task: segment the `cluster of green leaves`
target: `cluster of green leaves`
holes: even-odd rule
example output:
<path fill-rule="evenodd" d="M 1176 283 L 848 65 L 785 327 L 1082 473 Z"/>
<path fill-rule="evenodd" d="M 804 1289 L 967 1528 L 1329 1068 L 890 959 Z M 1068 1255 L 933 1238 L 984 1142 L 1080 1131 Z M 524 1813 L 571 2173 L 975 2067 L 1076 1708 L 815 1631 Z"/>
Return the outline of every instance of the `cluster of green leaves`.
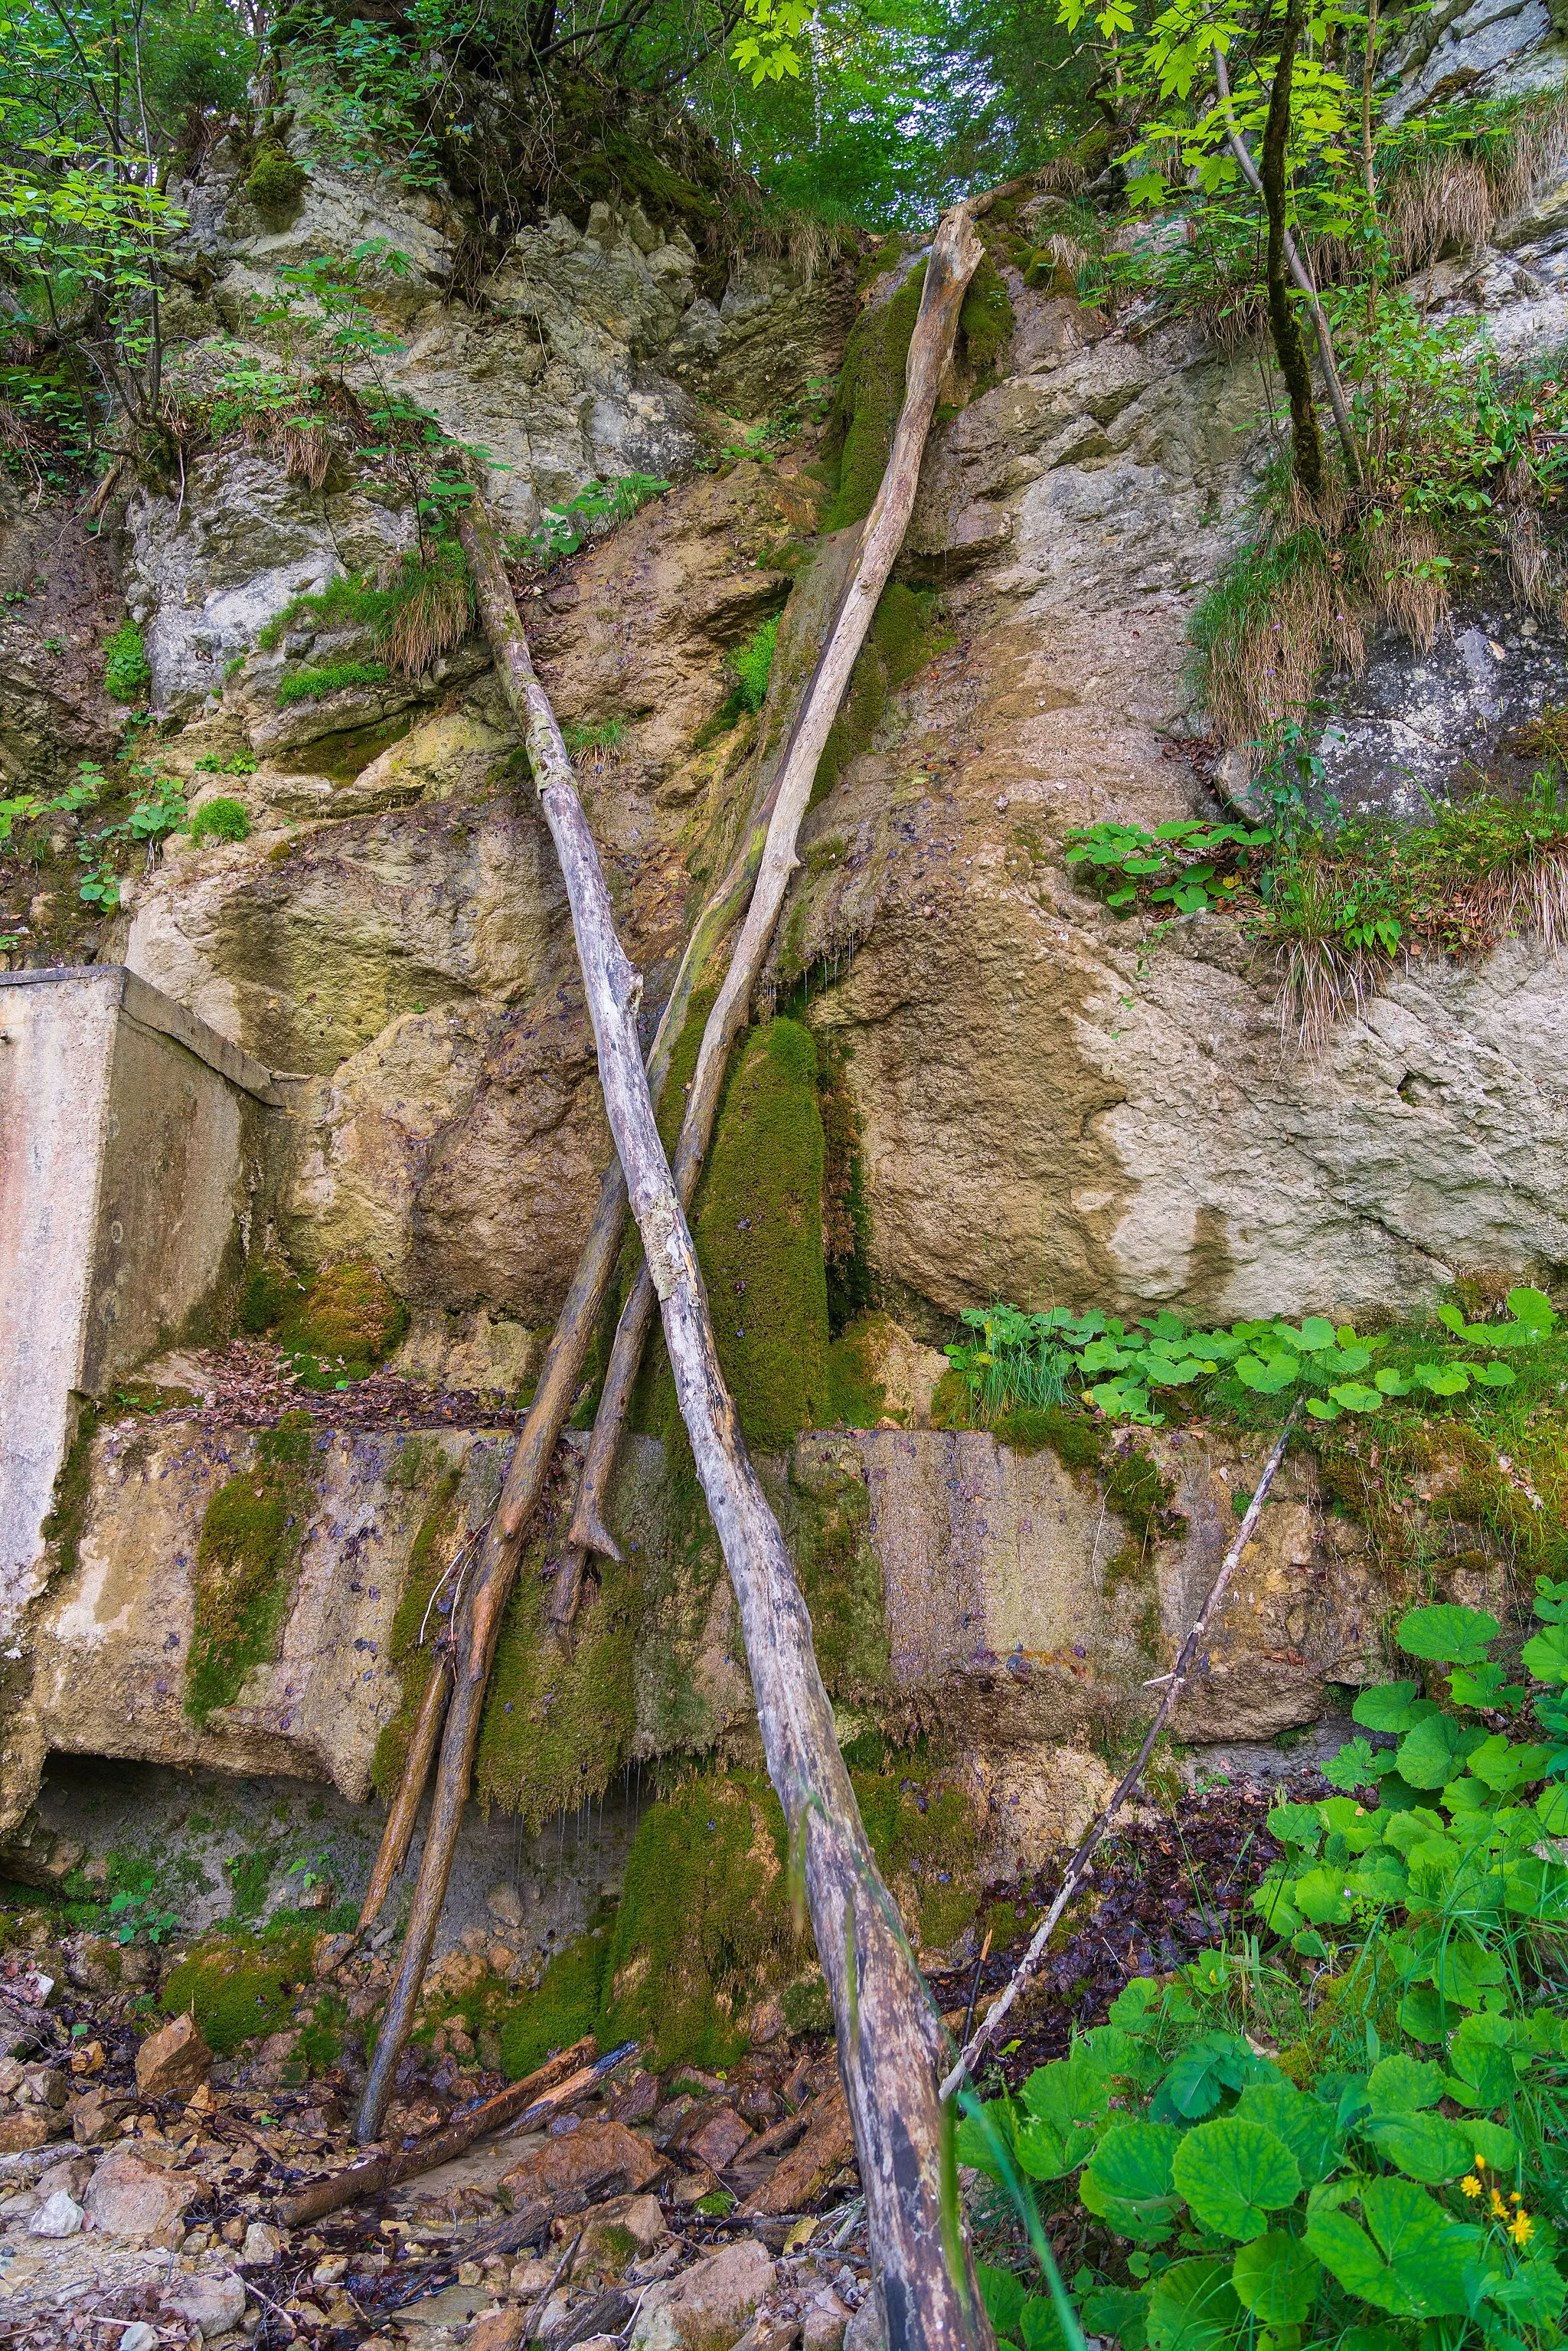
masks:
<path fill-rule="evenodd" d="M 779 620 L 776 614 L 764 622 L 727 657 L 727 664 L 736 681 L 736 692 L 743 708 L 753 713 L 760 710 L 767 695 L 776 653 Z"/>
<path fill-rule="evenodd" d="M 644 505 L 663 495 L 671 486 L 667 479 L 634 472 L 602 482 L 592 478 L 559 507 L 545 507 L 539 526 L 508 549 L 538 564 L 549 565 L 576 552 L 587 539 L 628 519 Z"/>
<path fill-rule="evenodd" d="M 1073 2280 L 1083 2326 L 1134 2351 L 1212 2351 L 1338 2341 L 1369 2351 L 1478 2343 L 1506 2351 L 1542 2351 L 1559 2343 L 1566 2287 L 1557 2261 L 1568 2051 L 1555 1940 L 1568 1912 L 1568 1872 L 1558 1842 L 1568 1824 L 1568 1585 L 1542 1579 L 1521 1664 L 1539 1684 L 1529 1740 L 1491 1727 L 1527 1709 L 1529 1691 L 1487 1654 L 1503 1630 L 1490 1613 L 1448 1604 L 1409 1611 L 1396 1635 L 1408 1655 L 1451 1669 L 1448 1708 L 1407 1681 L 1364 1692 L 1355 1718 L 1385 1743 L 1351 1742 L 1328 1772 L 1347 1793 L 1274 1805 L 1267 1825 L 1282 1850 L 1254 1897 L 1259 1915 L 1303 1970 L 1261 1967 L 1255 1945 L 1207 1957 L 1166 1985 L 1136 1980 L 1064 2060 L 1030 2074 L 1018 2098 L 992 2101 L 961 2126 L 958 2154 L 1005 2185 L 1028 2212 L 1028 2181 L 1077 2181 L 1077 2196 L 1114 2249 Z M 1064 2337 L 1051 2302 L 994 2270 L 981 2283 L 999 2335 L 1029 2351 L 1056 2351 Z M 1256 2018 L 1270 2002 L 1303 2036 L 1280 2051 L 1228 2025 L 1222 1995 L 1240 1982 Z"/>
<path fill-rule="evenodd" d="M 1225 904 L 1240 886 L 1252 853 L 1269 846 L 1273 837 L 1267 829 L 1192 820 L 1175 820 L 1149 831 L 1135 824 L 1104 821 L 1071 831 L 1066 836 L 1065 862 L 1071 870 L 1084 870 L 1119 916 L 1126 917 L 1142 903 L 1168 906 L 1175 914 L 1198 914 Z"/>
<path fill-rule="evenodd" d="M 141 702 L 152 677 L 141 632 L 134 621 L 128 618 L 104 641 L 104 689 L 114 699 L 126 705 Z"/>
<path fill-rule="evenodd" d="M 1477 1388 L 1512 1387 L 1517 1374 L 1497 1356 L 1540 1344 L 1556 1328 L 1556 1313 L 1543 1292 L 1521 1285 L 1509 1291 L 1510 1321 L 1470 1324 L 1452 1304 L 1438 1309 L 1442 1326 L 1469 1348 L 1488 1351 L 1485 1362 L 1437 1346 L 1405 1369 L 1375 1364 L 1390 1343 L 1386 1334 L 1365 1336 L 1321 1316 L 1307 1316 L 1297 1325 L 1281 1317 L 1239 1321 L 1226 1330 L 1197 1331 L 1168 1309 L 1130 1324 L 1095 1311 L 1079 1316 L 1061 1307 L 1036 1315 L 1004 1305 L 966 1311 L 962 1319 L 978 1336 L 946 1346 L 948 1360 L 986 1418 L 1010 1402 L 1037 1408 L 1060 1402 L 1074 1382 L 1083 1400 L 1112 1419 L 1158 1426 L 1157 1396 L 1163 1392 L 1230 1379 L 1250 1394 L 1269 1397 L 1300 1395 L 1310 1416 L 1322 1421 L 1380 1412 L 1391 1400 L 1449 1399 Z"/>
<path fill-rule="evenodd" d="M 150 1872 L 132 1888 L 123 1888 L 113 1895 L 109 1904 L 110 1931 L 120 1946 L 130 1946 L 142 1936 L 151 1946 L 164 1943 L 179 1929 L 179 1914 L 165 1907 L 156 1878 Z"/>

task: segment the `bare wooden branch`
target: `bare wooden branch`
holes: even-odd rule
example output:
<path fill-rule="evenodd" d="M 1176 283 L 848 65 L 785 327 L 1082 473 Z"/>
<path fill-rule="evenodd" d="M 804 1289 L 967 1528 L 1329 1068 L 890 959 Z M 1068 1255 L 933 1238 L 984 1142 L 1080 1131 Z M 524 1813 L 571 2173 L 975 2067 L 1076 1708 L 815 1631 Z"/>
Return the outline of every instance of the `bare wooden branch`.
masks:
<path fill-rule="evenodd" d="M 1115 1816 L 1137 1783 L 1190 1676 L 1209 1624 L 1222 1602 L 1249 1541 L 1267 1495 L 1282 1460 L 1300 1406 L 1299 1398 L 1291 1408 L 1262 1472 L 1249 1506 L 1206 1600 L 1183 1643 L 1170 1675 L 1158 1677 L 1165 1690 L 1137 1756 L 1073 1853 L 1058 1892 L 1010 1978 L 940 2086 L 944 2100 L 952 2096 L 996 2034 L 1017 1999 L 1035 1973 L 1059 1920 L 1084 1880 L 1094 1854 Z"/>
<path fill-rule="evenodd" d="M 709 1014 L 673 1163 L 682 1209 L 689 1208 L 711 1136 L 731 1047 L 746 1019 L 798 860 L 796 844 L 823 748 L 907 528 L 937 389 L 951 355 L 959 305 L 980 251 L 972 228 L 973 213 L 1006 191 L 1000 189 L 946 216 L 934 246 L 906 372 L 906 393 L 878 497 L 864 523 L 851 570 L 785 748 L 759 878 L 722 988 Z M 582 1549 L 618 1556 L 603 1522 L 605 1501 L 621 1433 L 656 1304 L 653 1284 L 644 1265 L 618 1324 L 575 1506 L 570 1541 Z M 958 274 L 954 256 L 959 214 L 974 251 Z"/>
<path fill-rule="evenodd" d="M 356 1930 L 356 1939 L 363 1936 L 377 1918 L 392 1885 L 405 1863 L 444 1721 L 452 1685 L 450 1646 L 444 1641 L 435 1653 L 392 1808 L 386 1823 L 372 1875 L 364 1897 Z"/>
<path fill-rule="evenodd" d="M 591 2034 L 551 2057 L 542 2067 L 406 2149 L 374 2147 L 345 2168 L 307 2186 L 280 2208 L 280 2219 L 287 2227 L 301 2226 L 347 2204 L 426 2172 L 462 2153 L 481 2139 L 503 2131 L 528 2129 L 587 2096 L 635 2051 L 636 2043 L 625 2043 L 595 2061 L 595 2041 Z"/>

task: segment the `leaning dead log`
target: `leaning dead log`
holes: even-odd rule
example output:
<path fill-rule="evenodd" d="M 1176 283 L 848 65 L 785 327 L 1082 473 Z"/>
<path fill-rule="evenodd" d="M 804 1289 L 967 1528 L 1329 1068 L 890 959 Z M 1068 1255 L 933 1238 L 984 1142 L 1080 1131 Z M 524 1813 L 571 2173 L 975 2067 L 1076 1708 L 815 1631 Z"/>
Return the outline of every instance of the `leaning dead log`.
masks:
<path fill-rule="evenodd" d="M 852 2123 L 891 2351 L 936 2351 L 990 2344 L 990 2330 L 942 2182 L 942 2118 L 935 2085 L 939 2034 L 922 1980 L 865 1834 L 815 1657 L 810 1619 L 781 1535 L 747 1452 L 718 1357 L 691 1235 L 657 1129 L 636 1033 L 640 983 L 620 946 L 601 869 L 549 703 L 537 679 L 508 587 L 509 614 L 493 610 L 506 580 L 491 539 L 489 565 L 474 567 L 507 695 L 525 726 L 528 755 L 565 879 L 608 1117 L 661 1311 L 680 1408 L 736 1594 L 768 1766 L 784 1811 L 833 2005 L 841 2071 Z M 967 207 L 946 217 L 933 250 L 907 376 L 925 413 L 894 460 L 915 468 L 951 340 L 953 316 L 978 254 Z M 484 555 L 482 517 L 473 532 Z"/>
<path fill-rule="evenodd" d="M 308 2185 L 279 2208 L 279 2220 L 289 2229 L 312 2222 L 329 2212 L 431 2170 L 497 2132 L 534 2127 L 595 2091 L 606 2076 L 635 2052 L 635 2043 L 623 2043 L 594 2062 L 595 2041 L 589 2036 L 555 2055 L 533 2074 L 486 2100 L 410 2147 L 393 2151 L 377 2146 L 343 2168 Z"/>
<path fill-rule="evenodd" d="M 436 1650 L 405 1762 L 356 1929 L 361 1937 L 374 1921 L 407 1858 L 434 1753 L 441 1741 L 444 1770 L 461 1771 L 465 1796 L 491 1655 L 528 1525 L 538 1507 L 554 1449 L 577 1395 L 593 1332 L 618 1258 L 626 1216 L 625 1183 L 618 1159 L 605 1169 L 595 1215 L 514 1454 L 496 1515 L 486 1529 L 471 1599 L 461 1623 Z M 780 778 L 751 816 L 727 872 L 702 910 L 685 951 L 649 1051 L 647 1068 L 651 1093 L 657 1102 L 698 980 L 748 901 L 764 850 Z M 473 1690 L 473 1707 L 465 1709 L 460 1742 L 448 1767 L 443 1732 L 455 1673 L 461 1668 Z M 444 1822 L 450 1810 L 438 1798 L 424 1847 L 429 1855 L 437 1813 Z M 577 1578 L 568 1571 L 557 1583 L 570 1589 L 574 1609 Z M 437 1917 L 444 1894 L 444 1874 L 433 1903 Z M 432 1906 L 415 1901 L 422 1918 Z"/>
<path fill-rule="evenodd" d="M 689 1209 L 713 1129 L 731 1048 L 746 1019 L 798 861 L 797 841 L 823 750 L 907 528 L 936 395 L 953 352 L 959 305 L 980 253 L 972 215 L 1000 190 L 946 215 L 934 243 L 906 369 L 906 392 L 879 494 L 864 525 L 852 569 L 795 721 L 783 762 L 761 870 L 727 977 L 706 1025 L 674 1156 L 674 1173 L 683 1209 Z M 623 1423 L 654 1311 L 655 1288 L 644 1265 L 619 1322 L 576 1501 L 569 1539 L 575 1548 L 619 1557 L 604 1521 L 604 1505 Z M 570 1614 L 558 1599 L 556 1621 Z"/>

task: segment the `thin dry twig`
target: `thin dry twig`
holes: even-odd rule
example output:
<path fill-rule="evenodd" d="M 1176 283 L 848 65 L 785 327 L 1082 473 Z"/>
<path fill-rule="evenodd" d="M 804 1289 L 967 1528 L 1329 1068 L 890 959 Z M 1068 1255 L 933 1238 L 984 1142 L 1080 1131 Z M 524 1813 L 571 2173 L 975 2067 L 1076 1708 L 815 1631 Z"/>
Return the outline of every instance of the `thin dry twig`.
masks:
<path fill-rule="evenodd" d="M 1237 1533 L 1200 1612 L 1188 1631 L 1170 1675 L 1157 1677 L 1165 1691 L 1138 1754 L 1071 1856 L 1058 1893 L 1009 1980 L 939 2087 L 942 2099 L 952 2097 L 992 2039 L 1043 1957 L 1055 1927 L 1082 1884 L 1093 1855 L 1118 1811 L 1137 1784 L 1187 1679 L 1210 1620 L 1225 1594 L 1249 1541 L 1270 1488 L 1281 1463 L 1301 1405 L 1298 1397 L 1281 1428 Z"/>

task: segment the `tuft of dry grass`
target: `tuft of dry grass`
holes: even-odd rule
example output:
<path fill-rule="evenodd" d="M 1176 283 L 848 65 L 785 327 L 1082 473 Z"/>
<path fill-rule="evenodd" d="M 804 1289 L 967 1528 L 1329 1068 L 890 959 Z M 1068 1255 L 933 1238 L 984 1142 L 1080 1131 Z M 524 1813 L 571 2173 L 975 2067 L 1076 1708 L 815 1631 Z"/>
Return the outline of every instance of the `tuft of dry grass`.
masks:
<path fill-rule="evenodd" d="M 467 568 L 460 558 L 434 560 L 411 574 L 388 623 L 386 640 L 388 657 L 394 670 L 415 676 L 428 670 L 438 657 L 455 649 L 467 634 L 476 618 L 474 592 Z"/>

